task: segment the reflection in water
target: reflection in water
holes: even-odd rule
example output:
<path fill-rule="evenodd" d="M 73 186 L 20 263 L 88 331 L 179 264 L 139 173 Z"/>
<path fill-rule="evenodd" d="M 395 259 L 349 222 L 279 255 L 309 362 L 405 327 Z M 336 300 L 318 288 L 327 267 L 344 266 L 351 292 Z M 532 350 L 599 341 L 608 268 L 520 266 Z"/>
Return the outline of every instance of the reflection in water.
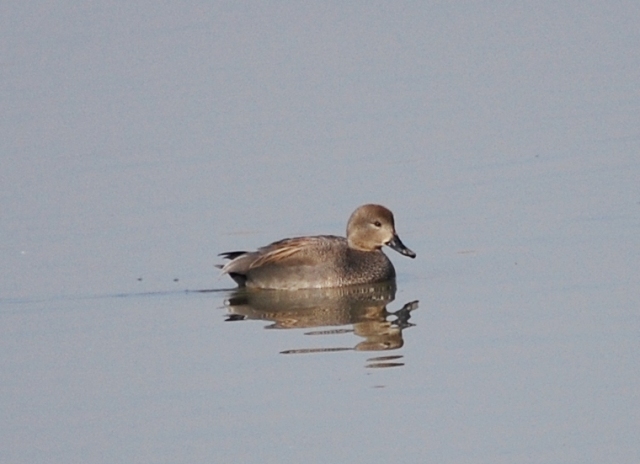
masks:
<path fill-rule="evenodd" d="M 227 320 L 234 321 L 247 319 L 273 321 L 265 328 L 274 329 L 285 329 L 351 325 L 352 328 L 308 331 L 306 335 L 330 335 L 352 333 L 364 339 L 353 347 L 315 348 L 285 350 L 281 354 L 298 354 L 354 350 L 359 351 L 377 351 L 398 349 L 403 346 L 403 330 L 414 325 L 409 322 L 411 312 L 418 307 L 418 301 L 407 303 L 399 311 L 389 312 L 385 307 L 394 300 L 396 289 L 395 281 L 386 283 L 337 288 L 300 290 L 294 291 L 269 291 L 240 288 L 225 302 L 229 313 Z M 403 356 L 382 356 L 368 359 L 367 367 L 392 367 L 404 365 L 398 361 Z"/>

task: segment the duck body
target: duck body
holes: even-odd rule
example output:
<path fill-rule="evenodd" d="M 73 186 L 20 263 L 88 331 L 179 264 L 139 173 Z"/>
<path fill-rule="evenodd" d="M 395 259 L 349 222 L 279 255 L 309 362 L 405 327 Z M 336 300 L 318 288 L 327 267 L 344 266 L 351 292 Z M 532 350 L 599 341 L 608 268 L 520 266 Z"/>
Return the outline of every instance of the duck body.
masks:
<path fill-rule="evenodd" d="M 229 274 L 238 285 L 253 288 L 288 290 L 310 288 L 327 288 L 381 282 L 394 279 L 396 275 L 394 267 L 389 258 L 381 251 L 382 245 L 387 245 L 402 254 L 413 258 L 416 255 L 401 242 L 395 231 L 392 212 L 380 205 L 365 205 L 360 207 L 351 215 L 347 228 L 347 238 L 329 235 L 308 236 L 284 239 L 270 244 L 252 252 L 240 251 L 220 253 L 230 261 L 221 267 L 223 273 Z"/>

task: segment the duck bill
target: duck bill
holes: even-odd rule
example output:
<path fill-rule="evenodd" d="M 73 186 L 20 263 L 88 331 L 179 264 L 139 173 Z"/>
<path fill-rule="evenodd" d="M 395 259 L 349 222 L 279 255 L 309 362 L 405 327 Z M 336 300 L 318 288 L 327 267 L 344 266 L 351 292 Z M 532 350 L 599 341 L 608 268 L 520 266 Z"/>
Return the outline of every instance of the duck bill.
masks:
<path fill-rule="evenodd" d="M 411 258 L 415 258 L 416 254 L 411 250 L 404 245 L 398 236 L 394 234 L 392 239 L 386 243 L 386 245 L 403 255 L 407 256 Z"/>

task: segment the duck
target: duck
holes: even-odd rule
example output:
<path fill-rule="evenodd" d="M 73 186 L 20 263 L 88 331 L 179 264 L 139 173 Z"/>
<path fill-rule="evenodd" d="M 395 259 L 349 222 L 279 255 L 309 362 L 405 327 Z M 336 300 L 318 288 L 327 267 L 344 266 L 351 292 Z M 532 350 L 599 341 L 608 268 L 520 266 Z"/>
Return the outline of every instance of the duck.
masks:
<path fill-rule="evenodd" d="M 231 251 L 218 254 L 229 261 L 223 265 L 219 265 L 222 275 L 227 274 L 241 287 L 257 289 L 288 290 L 341 287 L 375 283 L 395 280 L 396 274 L 393 264 L 382 250 L 385 245 L 404 256 L 415 258 L 416 254 L 403 244 L 396 232 L 393 213 L 387 208 L 378 204 L 365 204 L 357 208 L 348 219 L 346 237 L 331 235 L 304 236 L 283 239 L 259 248 L 255 251 Z"/>

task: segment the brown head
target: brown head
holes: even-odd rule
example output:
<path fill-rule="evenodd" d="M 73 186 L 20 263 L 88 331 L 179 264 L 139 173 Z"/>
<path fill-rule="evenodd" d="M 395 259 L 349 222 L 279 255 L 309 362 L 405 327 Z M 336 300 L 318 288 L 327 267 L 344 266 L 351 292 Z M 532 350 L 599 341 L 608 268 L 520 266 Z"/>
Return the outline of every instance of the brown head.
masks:
<path fill-rule="evenodd" d="M 347 226 L 347 238 L 349 247 L 355 249 L 362 251 L 370 251 L 379 250 L 383 245 L 387 245 L 396 251 L 406 256 L 413 258 L 416 256 L 414 252 L 407 248 L 400 240 L 395 230 L 394 219 L 392 212 L 383 206 L 374 204 L 368 204 L 359 207 L 353 212 L 349 219 Z"/>

